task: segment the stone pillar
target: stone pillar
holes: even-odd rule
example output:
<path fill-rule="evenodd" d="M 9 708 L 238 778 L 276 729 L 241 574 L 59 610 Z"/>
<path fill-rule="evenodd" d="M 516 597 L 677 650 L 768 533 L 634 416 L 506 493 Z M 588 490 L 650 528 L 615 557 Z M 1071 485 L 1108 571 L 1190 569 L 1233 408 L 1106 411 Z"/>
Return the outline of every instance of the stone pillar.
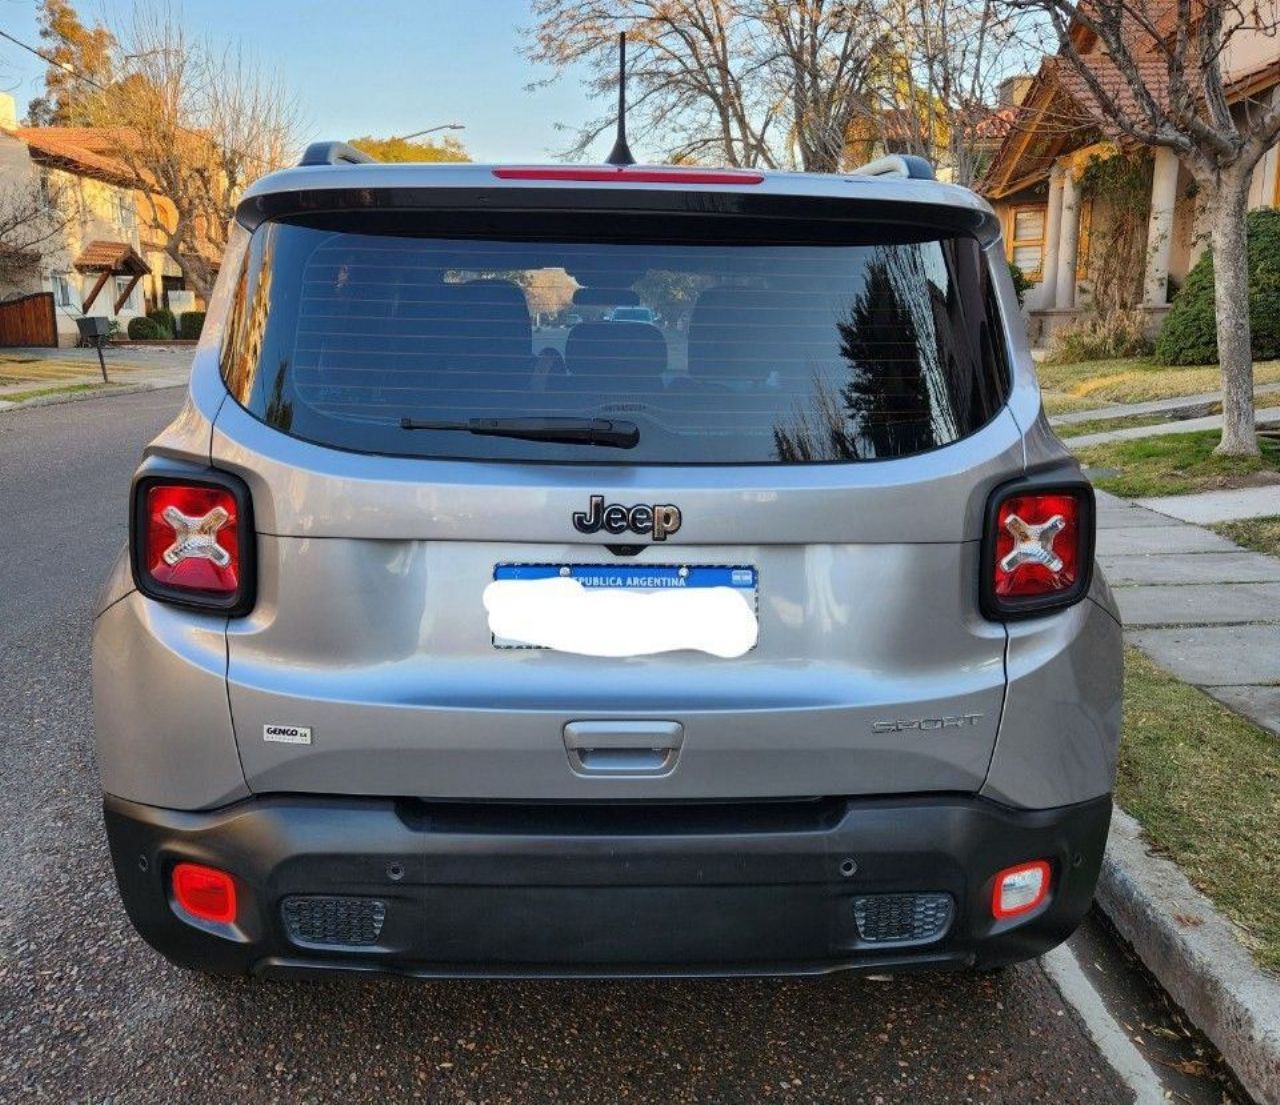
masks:
<path fill-rule="evenodd" d="M 1062 181 L 1064 173 L 1062 167 L 1055 163 L 1050 172 L 1041 271 L 1041 284 L 1037 303 L 1046 309 L 1055 305 L 1062 207 Z"/>
<path fill-rule="evenodd" d="M 1155 152 L 1150 214 L 1149 218 L 1143 302 L 1146 307 L 1164 307 L 1167 302 L 1169 263 L 1174 224 L 1179 164 L 1176 154 L 1170 149 L 1159 147 Z"/>
<path fill-rule="evenodd" d="M 1059 309 L 1073 309 L 1075 304 L 1076 276 L 1081 197 L 1079 186 L 1069 168 L 1063 172 L 1059 239 L 1054 306 Z"/>

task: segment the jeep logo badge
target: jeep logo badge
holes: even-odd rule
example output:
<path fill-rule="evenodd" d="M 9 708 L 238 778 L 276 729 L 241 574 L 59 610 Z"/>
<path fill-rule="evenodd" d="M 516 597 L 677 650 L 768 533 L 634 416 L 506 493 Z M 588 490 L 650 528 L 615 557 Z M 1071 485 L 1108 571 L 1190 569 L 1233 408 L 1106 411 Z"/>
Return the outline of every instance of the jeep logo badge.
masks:
<path fill-rule="evenodd" d="M 574 512 L 571 519 L 576 530 L 585 534 L 593 534 L 602 530 L 613 535 L 620 535 L 629 530 L 633 533 L 652 536 L 653 540 L 660 542 L 680 529 L 682 521 L 681 511 L 677 506 L 670 504 L 636 505 L 629 507 L 618 504 L 605 504 L 603 495 L 591 495 L 587 511 Z"/>

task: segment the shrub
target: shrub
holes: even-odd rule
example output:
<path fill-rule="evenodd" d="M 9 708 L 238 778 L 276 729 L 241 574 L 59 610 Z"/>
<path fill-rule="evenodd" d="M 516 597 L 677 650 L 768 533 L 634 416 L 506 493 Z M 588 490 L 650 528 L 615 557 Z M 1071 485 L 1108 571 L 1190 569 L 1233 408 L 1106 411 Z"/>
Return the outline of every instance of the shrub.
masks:
<path fill-rule="evenodd" d="M 1078 318 L 1054 332 L 1050 338 L 1049 359 L 1057 364 L 1143 356 L 1151 352 L 1152 344 L 1145 332 L 1145 315 L 1140 309 L 1114 310 L 1105 316 L 1086 316 Z"/>
<path fill-rule="evenodd" d="M 163 339 L 169 336 L 162 329 L 157 321 L 149 317 L 138 316 L 130 320 L 127 329 L 128 337 L 133 340 L 154 340 Z"/>
<path fill-rule="evenodd" d="M 202 330 L 205 318 L 205 311 L 189 311 L 181 313 L 177 334 L 179 338 L 190 340 L 198 339 Z"/>
<path fill-rule="evenodd" d="M 1010 261 L 1008 265 L 1017 300 L 1019 307 L 1023 305 L 1026 293 L 1034 287 L 1033 283 L 1026 275 L 1020 267 Z"/>
<path fill-rule="evenodd" d="M 1218 359 L 1212 254 L 1207 250 L 1185 279 L 1164 322 L 1155 347 L 1156 361 L 1170 365 L 1194 365 L 1216 363 Z M 1249 282 L 1249 309 L 1251 324 L 1253 357 L 1258 360 L 1280 358 L 1280 209 L 1262 208 L 1250 212 L 1247 217 Z"/>
<path fill-rule="evenodd" d="M 157 308 L 147 312 L 147 317 L 158 324 L 162 332 L 163 337 L 173 337 L 176 333 L 176 323 L 174 313 L 166 308 Z"/>

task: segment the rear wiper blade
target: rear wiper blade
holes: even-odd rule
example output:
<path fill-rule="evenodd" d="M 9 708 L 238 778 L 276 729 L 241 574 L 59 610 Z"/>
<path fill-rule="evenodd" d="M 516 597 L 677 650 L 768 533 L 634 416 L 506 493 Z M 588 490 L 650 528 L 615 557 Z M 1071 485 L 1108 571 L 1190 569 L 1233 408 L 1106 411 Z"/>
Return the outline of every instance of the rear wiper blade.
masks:
<path fill-rule="evenodd" d="M 541 417 L 473 418 L 459 421 L 441 420 L 422 420 L 405 417 L 400 420 L 401 429 L 412 430 L 457 431 L 479 435 L 568 444 L 581 444 L 630 449 L 639 443 L 639 428 L 635 423 L 625 420 Z"/>

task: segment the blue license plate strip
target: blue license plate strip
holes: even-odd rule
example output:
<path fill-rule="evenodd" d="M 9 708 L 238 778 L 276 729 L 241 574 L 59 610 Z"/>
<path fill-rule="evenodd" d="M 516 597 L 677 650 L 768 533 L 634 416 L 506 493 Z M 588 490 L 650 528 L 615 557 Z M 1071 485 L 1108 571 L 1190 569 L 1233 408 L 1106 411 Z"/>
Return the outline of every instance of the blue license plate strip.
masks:
<path fill-rule="evenodd" d="M 753 611 L 758 611 L 758 573 L 755 567 L 744 565 L 638 565 L 541 563 L 537 564 L 499 564 L 494 567 L 493 580 L 534 580 L 565 576 L 578 581 L 585 588 L 607 588 L 645 592 L 665 590 L 728 587 L 740 592 L 747 598 Z M 532 648 L 540 647 L 493 638 L 493 644 L 499 648 Z"/>
<path fill-rule="evenodd" d="M 757 570 L 748 566 L 701 565 L 631 565 L 625 566 L 593 564 L 501 564 L 495 566 L 493 579 L 498 580 L 533 580 L 560 576 L 576 580 L 586 588 L 609 588 L 646 591 L 719 587 L 729 587 L 749 595 L 753 602 L 757 586 Z"/>

